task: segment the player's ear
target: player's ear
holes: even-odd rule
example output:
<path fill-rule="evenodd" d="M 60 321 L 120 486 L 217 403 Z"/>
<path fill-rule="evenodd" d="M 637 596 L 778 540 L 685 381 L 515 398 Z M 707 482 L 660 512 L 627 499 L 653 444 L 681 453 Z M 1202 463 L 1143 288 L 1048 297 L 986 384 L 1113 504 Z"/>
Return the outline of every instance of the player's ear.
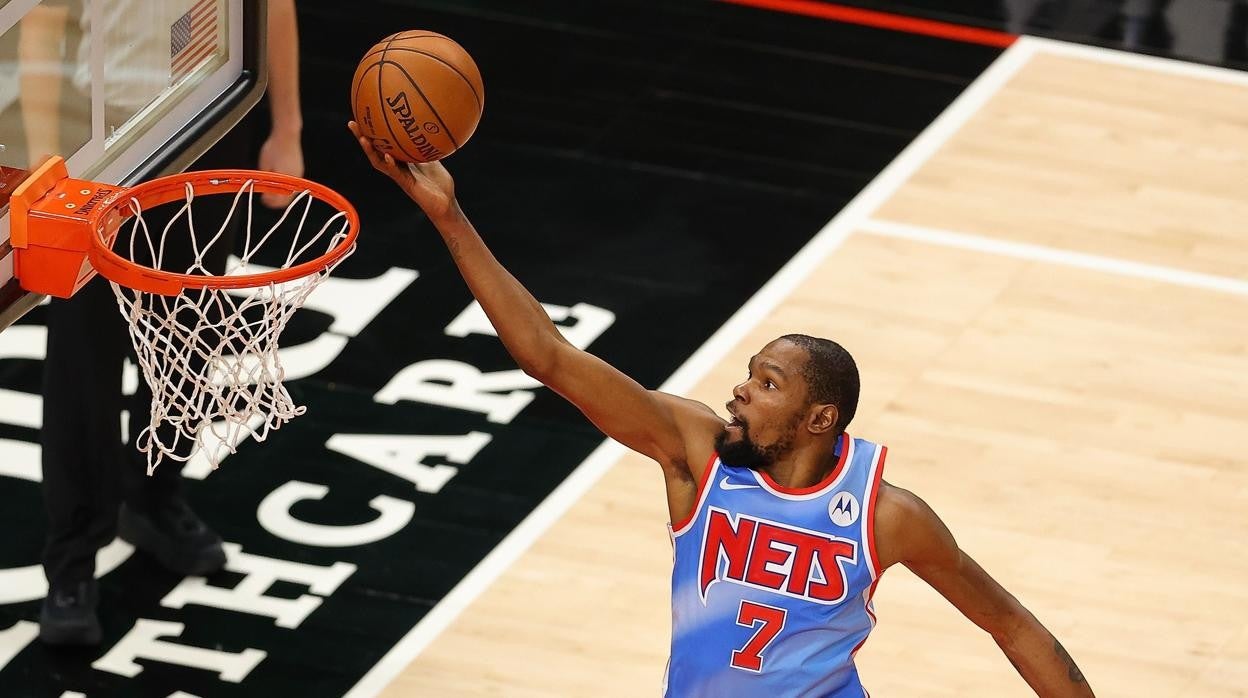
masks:
<path fill-rule="evenodd" d="M 839 417 L 839 411 L 835 405 L 829 404 L 816 404 L 812 405 L 810 416 L 808 420 L 808 428 L 811 433 L 816 434 L 821 434 L 833 432 Z"/>

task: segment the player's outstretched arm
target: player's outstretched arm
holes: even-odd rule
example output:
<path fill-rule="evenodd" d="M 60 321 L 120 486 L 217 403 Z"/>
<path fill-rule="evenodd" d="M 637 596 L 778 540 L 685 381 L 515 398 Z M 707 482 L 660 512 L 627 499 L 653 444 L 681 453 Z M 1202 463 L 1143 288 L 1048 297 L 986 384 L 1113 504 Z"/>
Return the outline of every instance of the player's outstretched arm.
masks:
<path fill-rule="evenodd" d="M 884 483 L 879 496 L 876 517 L 877 543 L 881 566 L 885 567 L 899 561 L 940 593 L 977 626 L 990 633 L 1015 668 L 1037 694 L 1044 698 L 1094 696 L 1093 692 L 1081 671 L 1060 643 L 1021 603 L 960 549 L 949 530 L 926 503 L 908 491 Z"/>
<path fill-rule="evenodd" d="M 691 484 L 689 508 L 696 489 L 696 478 L 711 452 L 713 438 L 724 422 L 704 405 L 647 389 L 605 362 L 565 341 L 540 304 L 494 257 L 456 203 L 453 178 L 440 163 L 415 164 L 410 168 L 375 150 L 353 122 L 349 126 L 374 167 L 391 178 L 426 212 L 445 242 L 463 278 L 489 318 L 509 353 L 523 370 L 573 403 L 605 434 L 662 464 L 668 477 L 670 500 L 676 517 L 685 497 L 672 498 L 672 482 Z"/>

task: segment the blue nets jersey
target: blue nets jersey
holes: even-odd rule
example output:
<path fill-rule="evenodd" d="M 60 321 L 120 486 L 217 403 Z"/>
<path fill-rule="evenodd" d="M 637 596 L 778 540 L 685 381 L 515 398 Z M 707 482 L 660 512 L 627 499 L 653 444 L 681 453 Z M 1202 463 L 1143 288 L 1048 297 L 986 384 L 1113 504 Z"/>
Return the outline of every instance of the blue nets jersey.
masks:
<path fill-rule="evenodd" d="M 861 698 L 865 695 L 853 659 L 875 623 L 871 599 L 880 572 L 874 546 L 874 508 L 887 448 L 843 434 L 837 446 L 837 465 L 823 481 L 807 489 L 782 488 L 762 472 L 725 464 L 713 455 L 700 484 L 698 501 L 689 519 L 673 527 L 674 562 L 672 582 L 673 633 L 664 695 L 671 698 L 748 696 Z"/>

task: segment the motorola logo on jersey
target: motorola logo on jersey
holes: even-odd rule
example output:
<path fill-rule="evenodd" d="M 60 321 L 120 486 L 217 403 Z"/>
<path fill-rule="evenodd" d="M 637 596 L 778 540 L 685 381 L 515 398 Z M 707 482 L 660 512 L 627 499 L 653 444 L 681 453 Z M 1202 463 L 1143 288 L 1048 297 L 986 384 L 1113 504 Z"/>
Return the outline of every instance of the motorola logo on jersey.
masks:
<path fill-rule="evenodd" d="M 861 509 L 855 496 L 850 491 L 840 491 L 833 496 L 829 504 L 829 515 L 833 523 L 842 527 L 852 526 L 858 520 Z"/>
<path fill-rule="evenodd" d="M 710 585 L 722 581 L 760 589 L 825 605 L 837 604 L 845 599 L 847 585 L 844 565 L 858 563 L 857 542 L 819 532 L 806 530 L 743 514 L 736 516 L 711 505 L 703 535 L 699 567 L 699 593 L 704 606 Z"/>

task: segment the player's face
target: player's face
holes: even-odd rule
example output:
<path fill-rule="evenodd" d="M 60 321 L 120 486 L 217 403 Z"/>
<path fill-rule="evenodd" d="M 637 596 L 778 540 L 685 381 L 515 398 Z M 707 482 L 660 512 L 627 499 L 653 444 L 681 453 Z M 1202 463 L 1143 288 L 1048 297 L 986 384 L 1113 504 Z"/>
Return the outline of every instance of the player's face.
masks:
<path fill-rule="evenodd" d="M 732 418 L 716 441 L 716 450 L 725 463 L 758 469 L 769 465 L 792 449 L 799 426 L 806 417 L 807 387 L 801 371 L 808 358 L 806 350 L 786 340 L 776 340 L 765 347 L 749 361 L 747 380 L 733 388 L 733 399 L 725 405 Z"/>

